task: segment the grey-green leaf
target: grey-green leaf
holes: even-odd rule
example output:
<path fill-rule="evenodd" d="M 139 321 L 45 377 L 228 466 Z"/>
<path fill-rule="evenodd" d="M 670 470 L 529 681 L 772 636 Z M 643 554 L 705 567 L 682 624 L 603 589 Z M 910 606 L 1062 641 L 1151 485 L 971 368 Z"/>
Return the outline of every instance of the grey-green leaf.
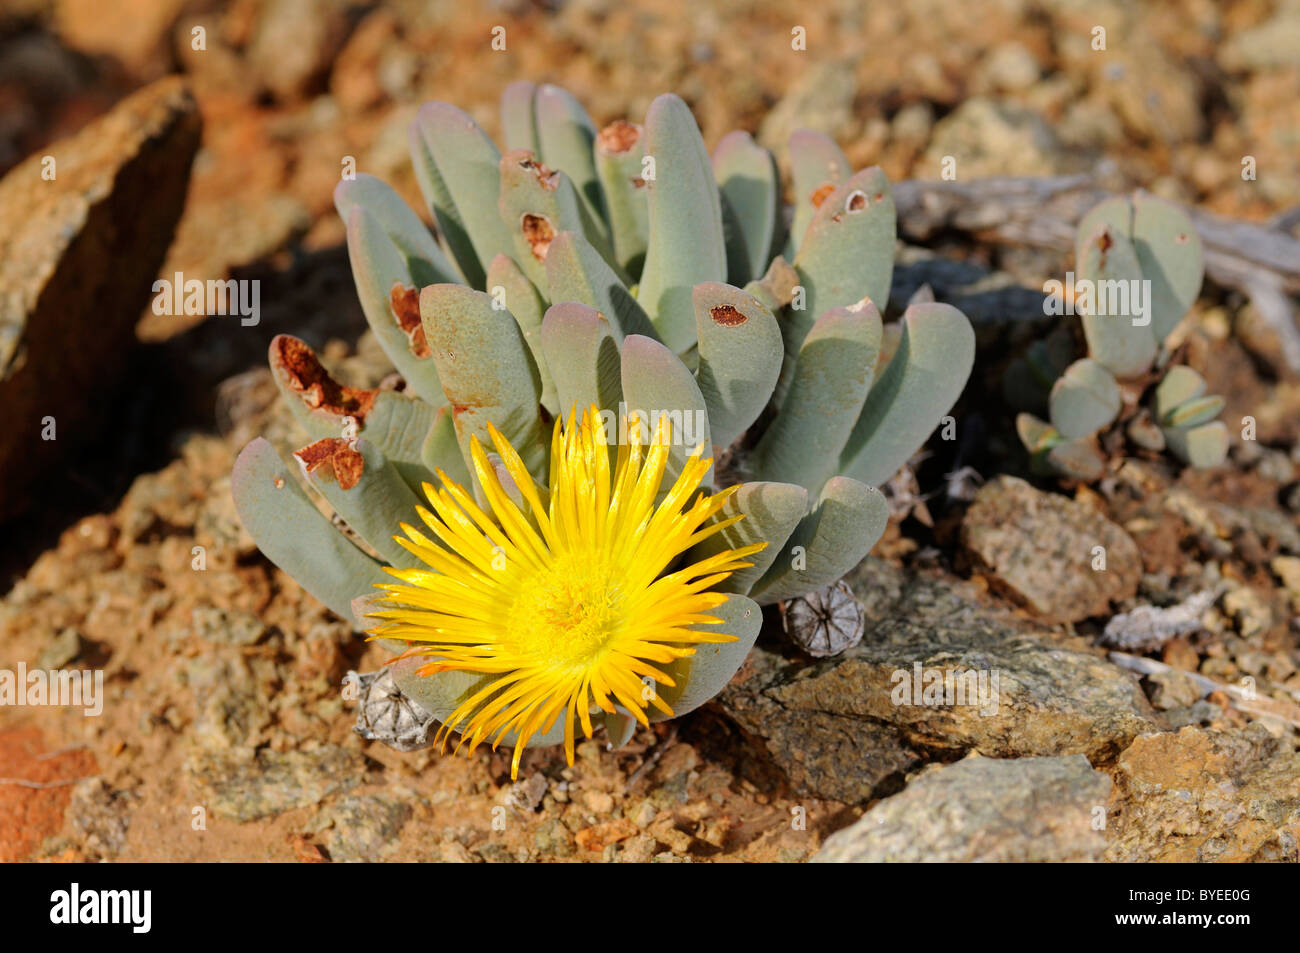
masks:
<path fill-rule="evenodd" d="M 676 95 L 666 94 L 654 99 L 645 122 L 647 154 L 654 159 L 654 178 L 648 178 L 649 243 L 637 297 L 656 326 L 661 339 L 676 353 L 685 353 L 694 343 L 694 314 L 690 296 L 693 285 L 705 281 L 722 281 L 726 278 L 727 266 L 719 195 L 707 152 L 690 109 Z"/>
<path fill-rule="evenodd" d="M 790 387 L 774 421 L 770 424 L 752 453 L 752 464 L 757 474 L 765 480 L 800 484 L 815 493 L 839 468 L 839 458 L 861 413 L 872 383 L 882 335 L 882 321 L 875 305 L 866 299 L 851 307 L 830 309 L 814 324 L 799 351 Z"/>
<path fill-rule="evenodd" d="M 1112 374 L 1103 366 L 1087 357 L 1071 365 L 1053 386 L 1050 397 L 1050 415 L 1053 426 L 1067 439 L 1080 438 L 1096 432 L 1113 422 L 1121 409 L 1122 399 L 1118 384 Z"/>
<path fill-rule="evenodd" d="M 421 107 L 410 129 L 410 146 L 416 177 L 442 236 L 469 284 L 477 288 L 483 287 L 487 265 L 498 253 L 508 253 L 512 246 L 509 234 L 496 210 L 495 201 L 500 191 L 499 150 L 487 135 L 466 113 L 446 102 L 430 102 Z"/>
<path fill-rule="evenodd" d="M 425 287 L 419 301 L 425 330 L 454 418 L 456 430 L 466 461 L 470 460 L 469 446 L 472 435 L 490 447 L 489 421 L 509 440 L 533 475 L 540 478 L 544 470 L 546 441 L 538 411 L 541 394 L 540 376 L 517 323 L 508 311 L 495 310 L 489 295 L 461 286 L 442 284 Z"/>
<path fill-rule="evenodd" d="M 658 694 L 673 710 L 673 717 L 679 717 L 699 707 L 722 691 L 741 666 L 756 640 L 762 625 L 762 611 L 756 603 L 742 595 L 730 594 L 727 602 L 709 611 L 722 623 L 695 625 L 695 629 L 725 633 L 737 637 L 735 642 L 698 645 L 694 654 L 674 661 L 663 670 L 676 682 L 674 686 L 658 685 Z M 650 721 L 661 721 L 668 717 L 652 707 L 648 713 Z"/>
<path fill-rule="evenodd" d="M 743 513 L 743 519 L 699 543 L 687 553 L 686 562 L 696 562 L 727 549 L 736 549 L 756 543 L 767 542 L 767 548 L 750 557 L 751 567 L 738 570 L 717 587 L 724 591 L 748 594 L 754 583 L 763 576 L 779 555 L 784 544 L 809 509 L 809 496 L 804 488 L 795 484 L 757 481 L 743 484 L 726 503 L 721 512 L 710 522 L 720 522 Z"/>
<path fill-rule="evenodd" d="M 573 301 L 551 306 L 544 319 L 541 335 L 542 348 L 555 380 L 559 413 L 567 420 L 572 411 L 579 417 L 594 403 L 600 410 L 617 411 L 623 396 L 621 388 L 621 357 L 617 340 L 604 316 L 593 308 Z"/>
<path fill-rule="evenodd" d="M 874 488 L 847 477 L 835 476 L 825 484 L 816 508 L 798 524 L 767 571 L 752 588 L 750 595 L 763 606 L 810 592 L 834 583 L 864 558 L 884 531 L 888 521 L 889 507 L 884 495 Z"/>
<path fill-rule="evenodd" d="M 889 479 L 925 441 L 956 402 L 969 378 L 975 356 L 975 335 L 968 319 L 957 309 L 939 302 L 909 306 L 902 319 L 903 330 L 896 353 L 874 385 L 841 457 L 840 472 L 871 485 L 878 485 Z"/>
<path fill-rule="evenodd" d="M 771 398 L 782 364 L 782 341 L 780 329 L 771 311 L 747 292 L 722 283 L 706 282 L 694 287 L 692 298 L 696 315 L 699 361 L 696 376 L 707 405 L 712 439 L 717 447 L 726 448 L 756 420 Z"/>
<path fill-rule="evenodd" d="M 705 458 L 710 457 L 711 440 L 705 402 L 695 378 L 676 355 L 663 344 L 641 335 L 630 335 L 623 341 L 621 357 L 622 388 L 629 415 L 636 414 L 644 423 L 648 436 L 652 438 L 661 417 L 671 424 L 672 444 L 663 484 L 665 491 L 681 472 L 686 460 L 699 444 L 703 444 Z M 709 468 L 701 484 L 706 489 L 712 486 L 713 468 Z"/>
<path fill-rule="evenodd" d="M 764 274 L 775 252 L 774 246 L 780 211 L 780 183 L 775 160 L 769 151 L 756 144 L 748 132 L 738 130 L 725 135 L 715 149 L 712 161 L 714 173 L 725 205 L 724 214 L 729 209 L 735 227 L 727 235 L 728 281 L 734 285 L 741 285 Z"/>
<path fill-rule="evenodd" d="M 240 520 L 268 559 L 299 582 L 305 589 L 343 619 L 353 624 L 352 599 L 371 593 L 375 585 L 391 580 L 380 563 L 367 555 L 340 533 L 307 497 L 268 441 L 259 437 L 246 446 L 237 459 L 231 475 L 231 491 Z"/>

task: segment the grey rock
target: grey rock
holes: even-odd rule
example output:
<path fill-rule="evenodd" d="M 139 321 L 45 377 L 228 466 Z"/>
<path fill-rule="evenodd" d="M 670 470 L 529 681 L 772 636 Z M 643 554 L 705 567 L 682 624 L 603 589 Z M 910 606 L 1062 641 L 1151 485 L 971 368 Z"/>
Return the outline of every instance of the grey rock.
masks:
<path fill-rule="evenodd" d="M 907 574 L 869 556 L 846 580 L 867 610 L 866 634 L 862 642 L 839 657 L 812 664 L 791 650 L 789 657 L 759 644 L 738 676 L 717 699 L 725 712 L 787 776 L 796 793 L 855 804 L 897 791 L 906 775 L 932 759 L 950 760 L 970 751 L 997 758 L 1081 754 L 1098 763 L 1115 755 L 1140 733 L 1162 727 L 1134 677 L 1107 661 L 1083 639 L 1065 637 L 995 604 L 970 584 L 940 573 Z M 948 678 L 939 697 L 936 682 Z M 921 682 L 913 698 L 904 692 Z"/>
<path fill-rule="evenodd" d="M 384 859 L 396 845 L 396 838 L 413 813 L 410 804 L 387 795 L 359 795 L 345 797 L 321 810 L 311 824 L 312 831 L 328 831 L 325 840 L 331 859 L 336 862 L 371 862 Z"/>
<path fill-rule="evenodd" d="M 1007 760 L 971 757 L 955 764 L 929 768 L 899 793 L 877 804 L 853 825 L 831 836 L 813 859 L 815 863 L 856 862 L 1075 862 L 1099 860 L 1107 842 L 1095 822 L 1098 807 L 1104 812 L 1111 788 L 1110 778 L 1092 768 L 1083 756 L 1065 757 L 1035 757 Z"/>
<path fill-rule="evenodd" d="M 1070 622 L 1109 613 L 1111 602 L 1133 597 L 1144 571 L 1138 547 L 1131 536 L 1096 510 L 1061 495 L 1041 492 L 1020 478 L 1001 476 L 979 489 L 962 522 L 962 544 L 997 587 L 1047 621 Z M 1104 549 L 1104 569 L 1095 568 L 1098 545 Z"/>
<path fill-rule="evenodd" d="M 186 763 L 186 773 L 202 798 L 199 802 L 219 815 L 243 822 L 271 817 L 286 811 L 319 803 L 331 794 L 349 789 L 359 782 L 364 772 L 364 763 L 359 754 L 334 745 L 323 745 L 309 751 L 278 752 L 267 749 L 196 752 Z"/>

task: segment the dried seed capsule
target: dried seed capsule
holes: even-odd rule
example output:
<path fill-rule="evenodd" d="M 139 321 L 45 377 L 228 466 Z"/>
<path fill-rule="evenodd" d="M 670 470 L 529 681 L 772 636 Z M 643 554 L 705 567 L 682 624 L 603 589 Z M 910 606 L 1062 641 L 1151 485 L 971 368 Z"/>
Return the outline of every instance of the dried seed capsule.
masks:
<path fill-rule="evenodd" d="M 853 595 L 847 584 L 841 581 L 833 585 L 782 603 L 782 616 L 785 630 L 792 640 L 811 656 L 818 658 L 832 657 L 856 645 L 862 639 L 865 628 L 865 613 L 863 607 Z"/>
<path fill-rule="evenodd" d="M 399 751 L 415 751 L 432 745 L 431 730 L 436 722 L 432 715 L 402 692 L 394 682 L 391 668 L 386 666 L 376 672 L 366 673 L 348 672 L 348 678 L 355 680 L 359 694 L 359 707 L 354 731 L 364 739 L 379 741 Z"/>

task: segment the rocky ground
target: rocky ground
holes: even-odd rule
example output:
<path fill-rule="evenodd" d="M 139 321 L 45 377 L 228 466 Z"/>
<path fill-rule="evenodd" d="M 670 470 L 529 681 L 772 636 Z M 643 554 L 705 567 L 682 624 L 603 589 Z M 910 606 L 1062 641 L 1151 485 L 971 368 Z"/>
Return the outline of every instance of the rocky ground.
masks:
<path fill-rule="evenodd" d="M 981 346 L 977 372 L 956 412 L 964 437 L 895 482 L 896 516 L 884 540 L 848 580 L 868 619 L 864 641 L 839 657 L 815 660 L 786 641 L 775 617 L 734 683 L 706 710 L 638 734 L 619 752 L 588 741 L 571 769 L 556 751 L 529 752 L 516 785 L 501 755 L 402 754 L 354 735 L 356 700 L 338 688 L 349 670 L 373 670 L 385 657 L 259 555 L 234 515 L 227 482 L 235 453 L 258 433 L 285 447 L 298 439 L 263 362 L 277 332 L 300 334 L 350 383 L 373 385 L 390 370 L 364 328 L 330 195 L 345 155 L 417 200 L 404 134 L 416 106 L 433 97 L 455 102 L 497 134 L 496 96 L 514 78 L 563 82 L 601 122 L 640 114 L 658 91 L 676 90 L 693 106 L 709 145 L 739 126 L 780 152 L 791 128 L 808 125 L 836 136 L 857 166 L 878 162 L 893 179 L 937 177 L 944 156 L 956 156 L 959 179 L 1088 171 L 1105 158 L 1118 178 L 1229 216 L 1291 227 L 1300 195 L 1300 4 L 1190 1 L 1148 12 L 1121 3 L 822 4 L 792 19 L 787 4 L 761 0 L 721 10 L 698 2 L 459 3 L 133 0 L 117 21 L 86 0 L 0 4 L 0 172 L 16 167 L 0 190 L 4 298 L 57 330 L 42 347 L 78 353 L 63 371 L 15 393 L 68 391 L 67 453 L 35 487 L 3 492 L 8 546 L 0 557 L 0 667 L 98 667 L 106 674 L 104 714 L 0 707 L 0 860 L 810 860 L 863 859 L 1300 860 L 1300 380 L 1282 362 L 1276 338 L 1240 293 L 1208 284 L 1179 344 L 1229 406 L 1231 461 L 1213 472 L 1181 471 L 1164 457 L 1117 459 L 1095 488 L 1030 478 L 997 383 L 1006 358 L 1046 331 L 1039 287 L 1069 267 L 1067 257 L 945 236 L 899 255 L 894 308 L 924 283 L 971 314 Z M 112 312 L 172 272 L 262 280 L 261 322 Z M 895 674 L 917 668 L 997 671 L 997 706 L 891 705 Z M 172 72 L 185 79 L 141 92 L 112 132 L 53 147 L 134 91 Z M 117 224 L 142 204 L 179 218 L 168 250 Z M 71 198 L 43 203 L 23 181 L 52 148 Z M 88 290 L 87 261 L 122 262 L 95 272 L 85 328 L 57 322 Z M 965 465 L 983 475 L 964 489 L 943 477 Z M 809 52 L 790 50 L 792 27 L 806 28 Z M 507 51 L 490 49 L 492 27 L 506 27 Z M 1255 418 L 1257 440 L 1237 439 L 1244 416 Z M 1106 546 L 1106 571 L 1090 566 L 1097 543 Z M 1097 25 L 1106 27 L 1106 51 L 1091 48 Z"/>

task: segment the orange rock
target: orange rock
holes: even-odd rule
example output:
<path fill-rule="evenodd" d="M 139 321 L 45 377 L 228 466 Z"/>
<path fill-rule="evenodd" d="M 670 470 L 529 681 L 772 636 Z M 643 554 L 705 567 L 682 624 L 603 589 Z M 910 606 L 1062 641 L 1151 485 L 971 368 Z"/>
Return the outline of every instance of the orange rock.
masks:
<path fill-rule="evenodd" d="M 575 836 L 575 841 L 581 849 L 594 852 L 602 851 L 607 845 L 622 841 L 638 833 L 638 829 L 633 822 L 625 817 L 598 824 L 578 832 Z"/>

